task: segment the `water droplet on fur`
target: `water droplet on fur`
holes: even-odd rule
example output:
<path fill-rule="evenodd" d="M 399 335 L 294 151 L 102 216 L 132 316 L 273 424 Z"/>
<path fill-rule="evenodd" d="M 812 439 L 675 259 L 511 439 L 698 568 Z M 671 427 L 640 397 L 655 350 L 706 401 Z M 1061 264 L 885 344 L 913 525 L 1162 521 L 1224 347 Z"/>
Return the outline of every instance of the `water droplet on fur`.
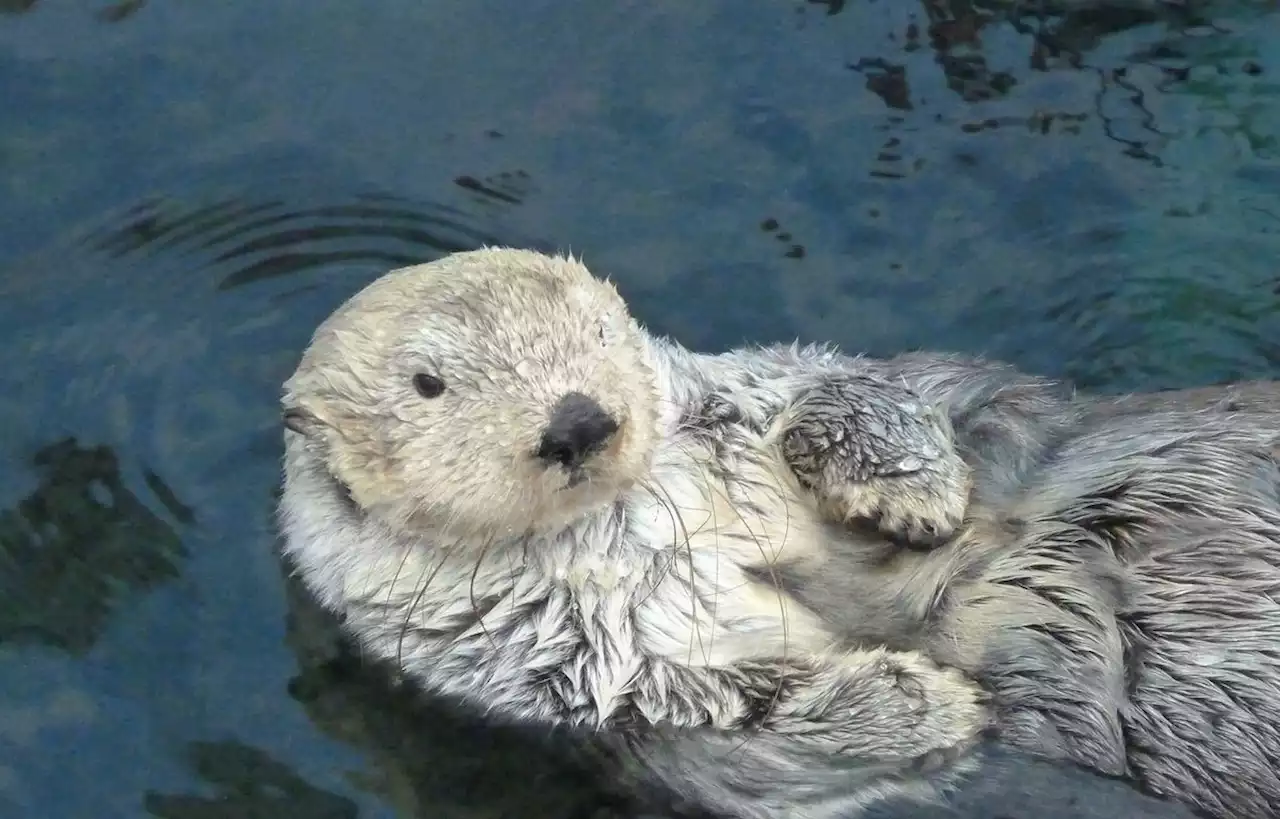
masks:
<path fill-rule="evenodd" d="M 517 362 L 514 368 L 517 375 L 522 378 L 526 378 L 529 377 L 533 369 L 533 363 L 528 359 L 522 359 Z"/>
<path fill-rule="evenodd" d="M 901 471 L 917 471 L 923 467 L 923 463 L 920 458 L 913 456 L 909 456 L 899 461 L 896 468 Z"/>

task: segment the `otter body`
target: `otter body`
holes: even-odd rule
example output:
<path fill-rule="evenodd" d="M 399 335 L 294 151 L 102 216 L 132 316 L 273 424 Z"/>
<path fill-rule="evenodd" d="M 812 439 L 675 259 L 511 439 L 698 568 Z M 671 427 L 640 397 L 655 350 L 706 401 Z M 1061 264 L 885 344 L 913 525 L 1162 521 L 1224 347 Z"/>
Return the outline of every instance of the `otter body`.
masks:
<path fill-rule="evenodd" d="M 737 816 L 852 816 L 886 796 L 930 799 L 984 762 L 970 751 L 993 715 L 1016 746 L 1123 775 L 1226 816 L 1255 817 L 1274 795 L 1275 725 L 1265 693 L 1275 687 L 1271 420 L 1266 410 L 1224 421 L 1212 397 L 1169 399 L 1091 401 L 1006 368 L 926 355 L 875 363 L 814 348 L 776 348 L 700 356 L 643 332 L 614 291 L 575 262 L 522 251 L 488 249 L 390 273 L 353 298 L 320 327 L 285 391 L 286 455 L 281 517 L 287 550 L 312 595 L 342 618 L 366 653 L 396 666 L 415 685 L 502 718 L 566 726 L 619 738 L 624 776 L 635 775 Z"/>
<path fill-rule="evenodd" d="M 921 763 L 970 747 L 988 720 L 980 688 L 917 652 L 842 645 L 835 628 L 796 602 L 771 576 L 777 563 L 817 565 L 830 538 L 846 537 L 844 524 L 861 521 L 879 533 L 856 537 L 880 545 L 886 532 L 910 543 L 947 535 L 963 515 L 968 477 L 944 419 L 900 387 L 866 374 L 858 362 L 816 349 L 779 349 L 700 356 L 643 332 L 613 289 L 575 262 L 522 251 L 488 249 L 390 273 L 355 296 L 320 327 L 285 391 L 286 456 L 281 515 L 287 552 L 316 599 L 339 614 L 367 654 L 391 662 L 417 686 L 503 718 L 605 730 L 628 728 L 653 740 L 630 750 L 646 772 L 689 796 L 693 777 L 721 809 L 747 816 L 817 816 L 778 772 L 845 760 L 831 787 L 843 795 L 823 810 L 846 810 L 874 797 L 911 792 L 927 797 L 948 774 L 925 780 Z M 844 407 L 820 452 L 807 449 L 806 417 L 834 403 Z M 720 765 L 690 772 L 690 760 L 712 751 Z"/>
<path fill-rule="evenodd" d="M 960 450 L 973 469 L 974 483 L 966 525 L 951 544 L 928 553 L 899 551 L 889 561 L 849 540 L 833 539 L 825 563 L 780 565 L 777 573 L 793 595 L 856 643 L 922 651 L 941 663 L 964 670 L 992 693 L 1001 738 L 1016 747 L 1130 778 L 1150 790 L 1224 819 L 1262 819 L 1280 814 L 1280 465 L 1280 382 L 1110 398 L 1081 397 L 1002 366 L 939 356 L 914 355 L 881 363 L 883 369 L 949 410 Z"/>

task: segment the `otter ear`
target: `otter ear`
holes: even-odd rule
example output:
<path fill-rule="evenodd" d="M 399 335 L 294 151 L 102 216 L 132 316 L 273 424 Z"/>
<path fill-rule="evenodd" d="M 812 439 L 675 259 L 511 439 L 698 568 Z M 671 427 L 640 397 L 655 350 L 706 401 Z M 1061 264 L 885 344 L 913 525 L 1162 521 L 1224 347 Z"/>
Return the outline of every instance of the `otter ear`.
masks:
<path fill-rule="evenodd" d="M 307 410 L 297 406 L 285 405 L 282 411 L 282 422 L 285 428 L 304 436 L 311 436 L 320 424 L 319 420 L 314 414 Z"/>

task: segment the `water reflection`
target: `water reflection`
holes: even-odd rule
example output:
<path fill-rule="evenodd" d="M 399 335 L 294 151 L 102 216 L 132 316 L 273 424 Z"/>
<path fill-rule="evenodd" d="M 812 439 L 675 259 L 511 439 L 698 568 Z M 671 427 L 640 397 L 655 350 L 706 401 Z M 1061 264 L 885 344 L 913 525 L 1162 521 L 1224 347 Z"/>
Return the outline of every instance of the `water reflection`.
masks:
<path fill-rule="evenodd" d="M 118 0 L 118 2 L 108 3 L 98 8 L 93 11 L 94 18 L 102 22 L 111 23 L 119 22 L 128 18 L 140 10 L 147 4 L 148 0 Z M 39 0 L 0 0 L 0 14 L 17 14 L 31 11 Z"/>
<path fill-rule="evenodd" d="M 1162 148 L 1177 134 L 1161 130 L 1152 96 L 1185 93 L 1214 95 L 1240 91 L 1265 72 L 1256 47 L 1238 34 L 1249 25 L 1276 11 L 1275 3 L 1236 4 L 1231 9 L 1231 23 L 1215 24 L 1197 4 L 1152 2 L 1064 2 L 1060 3 L 954 2 L 923 0 L 923 22 L 913 14 L 900 33 L 889 36 L 908 55 L 927 45 L 948 89 L 965 103 L 978 103 L 1006 97 L 1018 81 L 1012 71 L 990 69 L 992 58 L 1010 65 L 1024 48 L 1031 76 L 1068 69 L 1083 72 L 1095 86 L 1091 113 L 1036 110 L 1028 114 L 997 116 L 961 123 L 961 128 L 971 132 L 1010 125 L 1029 126 L 1047 133 L 1055 119 L 1075 121 L 1090 115 L 1097 117 L 1106 136 L 1121 144 L 1126 155 L 1160 164 Z M 915 111 L 909 73 L 923 70 L 918 60 L 907 65 L 879 56 L 853 60 L 848 66 L 864 76 L 867 90 L 881 98 L 890 110 Z M 998 26 L 1020 35 L 1016 50 Z M 1135 45 L 1130 54 L 1114 47 L 1127 39 Z M 1001 44 L 997 49 L 983 39 L 984 32 Z M 1273 91 L 1269 85 L 1254 85 L 1259 90 Z M 1214 69 L 1191 75 L 1193 68 Z M 932 99 L 932 108 L 947 107 Z"/>
<path fill-rule="evenodd" d="M 31 462 L 40 474 L 39 486 L 13 509 L 0 511 L 0 642 L 32 641 L 75 654 L 84 654 L 98 639 L 116 608 L 178 575 L 185 551 L 177 528 L 193 522 L 193 515 L 154 472 L 146 471 L 146 481 L 173 521 L 165 522 L 123 484 L 117 455 L 106 446 L 86 447 L 71 438 L 37 451 Z"/>
<path fill-rule="evenodd" d="M 120 22 L 129 18 L 147 5 L 148 0 L 118 0 L 120 1 L 105 6 L 96 11 L 95 15 L 98 20 L 108 23 Z"/>
<path fill-rule="evenodd" d="M 260 749 L 235 741 L 191 743 L 187 749 L 188 764 L 213 793 L 208 796 L 147 792 L 142 805 L 149 815 L 161 819 L 356 819 L 359 815 L 358 806 L 349 799 L 314 786 L 304 780 L 288 766 Z"/>

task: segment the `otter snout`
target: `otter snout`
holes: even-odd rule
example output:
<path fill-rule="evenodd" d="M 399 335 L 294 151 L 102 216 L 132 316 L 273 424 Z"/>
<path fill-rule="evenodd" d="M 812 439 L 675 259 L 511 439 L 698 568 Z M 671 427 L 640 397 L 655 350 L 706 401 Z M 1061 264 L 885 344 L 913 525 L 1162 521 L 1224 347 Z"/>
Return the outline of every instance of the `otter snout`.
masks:
<path fill-rule="evenodd" d="M 556 464 L 570 470 L 577 470 L 592 455 L 602 449 L 616 433 L 619 428 L 618 422 L 596 401 L 582 393 L 570 392 L 563 396 L 553 409 L 549 422 L 542 435 L 536 456 L 549 465 Z"/>

